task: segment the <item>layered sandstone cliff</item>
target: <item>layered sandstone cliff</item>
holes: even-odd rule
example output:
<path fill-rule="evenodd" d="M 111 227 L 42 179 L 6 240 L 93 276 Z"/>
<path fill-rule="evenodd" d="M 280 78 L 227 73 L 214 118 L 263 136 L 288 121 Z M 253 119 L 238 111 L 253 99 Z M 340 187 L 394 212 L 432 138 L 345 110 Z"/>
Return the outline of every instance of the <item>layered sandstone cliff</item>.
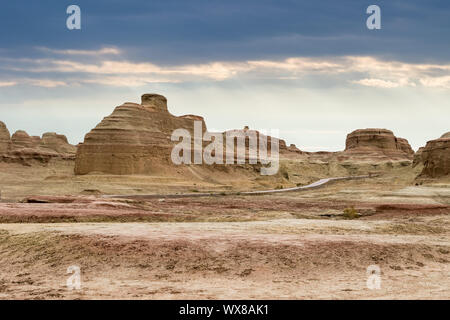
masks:
<path fill-rule="evenodd" d="M 29 148 L 33 148 L 38 146 L 40 142 L 40 138 L 35 136 L 33 137 L 28 135 L 28 133 L 22 130 L 18 130 L 12 135 L 11 139 L 12 145 L 14 149 Z"/>
<path fill-rule="evenodd" d="M 223 133 L 223 139 L 226 150 L 225 151 L 234 153 L 235 157 L 237 155 L 238 139 L 242 139 L 244 141 L 245 153 L 245 160 L 248 161 L 252 158 L 258 159 L 269 158 L 271 155 L 272 143 L 275 148 L 278 144 L 278 149 L 277 151 L 280 157 L 294 157 L 300 154 L 306 154 L 295 146 L 295 144 L 292 144 L 288 147 L 285 140 L 264 134 L 256 130 L 251 130 L 247 125 L 241 130 L 238 129 L 226 131 Z M 234 137 L 234 141 L 226 138 L 230 136 Z M 262 146 L 263 150 L 260 150 Z"/>
<path fill-rule="evenodd" d="M 11 146 L 11 139 L 9 131 L 4 123 L 0 121 L 0 154 L 6 153 L 10 150 Z"/>
<path fill-rule="evenodd" d="M 116 107 L 112 114 L 106 117 L 92 130 L 85 137 L 84 143 L 79 145 L 76 158 L 75 174 L 86 174 L 92 172 L 99 172 L 115 174 L 146 174 L 157 172 L 158 168 L 171 164 L 171 152 L 175 142 L 170 141 L 172 133 L 175 129 L 184 128 L 193 136 L 195 121 L 201 121 L 203 131 L 207 129 L 202 117 L 190 115 L 178 117 L 168 113 L 166 97 L 155 94 L 144 94 L 141 104 L 129 103 Z"/>
<path fill-rule="evenodd" d="M 40 139 L 38 144 L 40 148 L 49 150 L 54 151 L 60 154 L 76 154 L 76 146 L 70 145 L 65 135 L 58 134 L 54 132 L 43 133 L 42 139 Z"/>
<path fill-rule="evenodd" d="M 171 140 L 172 133 L 177 129 L 187 130 L 192 138 L 192 151 L 190 159 L 194 164 L 195 158 L 193 146 L 195 135 L 195 122 L 200 122 L 202 138 L 206 131 L 206 125 L 202 117 L 194 115 L 174 116 L 168 111 L 166 98 L 156 94 L 146 94 L 142 96 L 141 104 L 129 103 L 116 107 L 112 114 L 105 118 L 92 130 L 85 137 L 84 143 L 78 147 L 75 168 L 75 174 L 85 174 L 93 172 L 99 172 L 122 175 L 129 174 L 147 174 L 162 173 L 168 168 L 172 170 L 176 167 L 173 162 L 171 156 L 174 146 L 180 142 Z M 237 140 L 242 138 L 245 146 L 244 163 L 250 163 L 250 159 L 259 156 L 259 144 L 254 145 L 250 143 L 250 137 L 255 136 L 258 142 L 260 133 L 246 127 L 242 130 L 232 130 L 221 133 L 208 133 L 214 137 L 207 141 L 200 142 L 202 147 L 199 154 L 200 162 L 209 164 L 203 157 L 203 150 L 219 135 L 222 139 L 223 146 L 221 163 L 225 165 L 228 154 L 232 153 L 231 158 L 237 162 Z M 287 147 L 285 141 L 278 139 L 280 153 L 302 153 L 293 145 Z M 210 153 L 216 161 L 221 157 L 214 150 Z M 271 137 L 265 137 L 266 145 L 270 151 Z M 227 139 L 228 135 L 232 134 L 233 138 Z"/>
<path fill-rule="evenodd" d="M 414 156 L 414 152 L 406 139 L 396 137 L 391 130 L 384 129 L 358 129 L 347 135 L 346 146 L 344 153 L 348 155 L 379 158 L 389 158 L 395 160 L 407 159 L 412 160 Z"/>
<path fill-rule="evenodd" d="M 422 163 L 424 167 L 419 177 L 424 178 L 439 178 L 447 176 L 450 174 L 450 132 L 445 134 L 438 139 L 432 140 L 427 142 L 426 146 L 422 148 L 420 158 L 415 161 Z"/>
<path fill-rule="evenodd" d="M 42 138 L 35 136 L 31 136 L 26 132 L 22 130 L 17 130 L 11 137 L 5 124 L 0 121 L 0 161 L 6 162 L 19 163 L 26 165 L 30 165 L 35 161 L 42 163 L 48 163 L 51 159 L 55 158 L 67 160 L 73 160 L 75 157 L 76 147 L 69 144 L 65 136 L 54 133 L 45 133 Z"/>

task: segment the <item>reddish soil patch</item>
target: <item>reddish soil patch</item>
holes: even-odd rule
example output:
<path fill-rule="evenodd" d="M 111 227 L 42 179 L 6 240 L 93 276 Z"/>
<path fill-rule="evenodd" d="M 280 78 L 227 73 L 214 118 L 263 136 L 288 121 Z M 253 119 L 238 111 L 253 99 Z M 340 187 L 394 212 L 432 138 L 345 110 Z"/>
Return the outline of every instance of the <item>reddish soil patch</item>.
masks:
<path fill-rule="evenodd" d="M 410 216 L 427 215 L 437 215 L 450 214 L 450 206 L 442 205 L 432 205 L 410 204 L 384 204 L 375 206 L 376 214 L 368 218 L 381 218 L 385 219 L 389 218 Z"/>
<path fill-rule="evenodd" d="M 110 199 L 93 196 L 34 196 L 26 198 L 22 203 L 0 203 L 0 222 L 62 222 L 139 221 L 157 222 L 164 221 L 244 221 L 266 219 L 273 219 L 282 214 L 303 215 L 314 217 L 338 217 L 346 208 L 353 207 L 363 215 L 363 219 L 387 219 L 397 217 L 425 215 L 441 215 L 450 213 L 450 206 L 444 205 L 398 204 L 386 204 L 363 202 L 331 200 L 318 200 L 287 198 L 272 196 L 251 197 L 235 196 L 168 199 L 152 199 L 143 201 L 120 199 Z"/>

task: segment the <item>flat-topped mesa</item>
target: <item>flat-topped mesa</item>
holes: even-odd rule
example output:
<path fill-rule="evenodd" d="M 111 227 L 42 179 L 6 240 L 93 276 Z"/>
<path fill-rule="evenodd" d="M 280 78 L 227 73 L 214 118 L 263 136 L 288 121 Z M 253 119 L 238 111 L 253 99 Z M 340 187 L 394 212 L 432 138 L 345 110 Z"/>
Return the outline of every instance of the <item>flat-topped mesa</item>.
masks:
<path fill-rule="evenodd" d="M 179 143 L 171 141 L 171 136 L 175 129 L 187 129 L 194 137 L 194 121 L 202 121 L 202 132 L 206 131 L 206 126 L 202 117 L 190 115 L 177 117 L 168 112 L 166 98 L 156 94 L 143 94 L 141 104 L 129 103 L 116 107 L 112 114 L 106 117 L 93 129 L 85 137 L 84 143 L 78 147 L 75 166 L 75 174 L 86 174 L 92 172 L 100 172 L 114 174 L 150 174 L 160 172 L 169 165 L 172 166 L 171 153 L 174 145 Z"/>
<path fill-rule="evenodd" d="M 377 129 L 372 128 L 368 129 L 359 129 L 354 131 L 347 135 L 346 146 L 344 153 L 358 155 L 372 154 L 374 155 L 378 154 L 395 159 L 400 158 L 412 160 L 414 156 L 414 152 L 406 139 L 396 137 L 391 130 L 383 129 Z"/>
<path fill-rule="evenodd" d="M 9 151 L 11 147 L 11 142 L 10 133 L 6 126 L 3 122 L 0 121 L 0 155 Z"/>
<path fill-rule="evenodd" d="M 167 104 L 167 100 L 164 96 L 157 94 L 143 94 L 141 97 L 141 105 L 145 107 L 149 107 L 153 108 L 157 111 L 164 112 L 168 112 Z"/>
<path fill-rule="evenodd" d="M 424 178 L 439 178 L 447 176 L 450 174 L 450 133 L 446 133 L 438 139 L 432 140 L 427 142 L 426 146 L 421 150 L 421 157 L 417 160 L 423 163 L 424 167 L 419 177 Z"/>

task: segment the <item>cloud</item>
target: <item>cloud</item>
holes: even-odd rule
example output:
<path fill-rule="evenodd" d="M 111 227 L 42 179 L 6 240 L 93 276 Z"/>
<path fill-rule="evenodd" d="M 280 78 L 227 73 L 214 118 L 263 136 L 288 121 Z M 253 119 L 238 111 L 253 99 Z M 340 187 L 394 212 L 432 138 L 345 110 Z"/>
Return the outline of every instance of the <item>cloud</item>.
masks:
<path fill-rule="evenodd" d="M 329 135 L 345 134 L 345 131 L 337 130 L 306 130 L 307 133 L 312 134 Z"/>
<path fill-rule="evenodd" d="M 253 69 L 248 65 L 236 63 L 217 62 L 205 64 L 174 66 L 160 66 L 150 63 L 137 63 L 126 61 L 102 61 L 96 64 L 79 62 L 70 60 L 43 60 L 35 61 L 37 66 L 28 69 L 28 72 L 40 73 L 47 72 L 81 73 L 98 74 L 100 75 L 107 74 L 125 75 L 150 74 L 162 76 L 171 76 L 180 80 L 182 76 L 199 77 L 217 80 L 222 80 L 230 78 L 235 75 Z M 27 71 L 23 69 L 15 68 L 18 71 Z"/>
<path fill-rule="evenodd" d="M 39 47 L 36 49 L 46 52 L 62 55 L 79 55 L 88 56 L 109 55 L 118 55 L 122 53 L 119 49 L 111 47 L 107 47 L 97 50 L 80 50 L 70 49 L 62 50 L 52 49 L 44 47 Z"/>
<path fill-rule="evenodd" d="M 46 79 L 32 79 L 25 81 L 34 86 L 36 86 L 49 88 L 53 88 L 62 86 L 66 86 L 68 85 L 66 82 L 62 81 L 58 81 Z"/>
<path fill-rule="evenodd" d="M 112 48 L 104 48 L 99 50 L 86 51 L 74 50 L 59 50 L 45 49 L 50 52 L 58 54 L 74 54 L 87 55 L 89 59 L 80 60 L 75 57 L 68 59 L 52 59 L 48 58 L 32 59 L 3 59 L 4 65 L 0 64 L 0 68 L 15 72 L 44 75 L 43 79 L 52 77 L 48 74 L 64 74 L 64 82 L 58 81 L 50 82 L 42 81 L 41 86 L 53 87 L 78 83 L 85 83 L 109 86 L 140 86 L 150 83 L 172 83 L 202 81 L 222 81 L 239 77 L 255 79 L 267 79 L 291 81 L 304 80 L 310 77 L 326 77 L 325 81 L 333 81 L 342 86 L 348 83 L 369 87 L 388 89 L 419 86 L 446 89 L 450 89 L 450 64 L 430 64 L 410 63 L 399 61 L 388 61 L 370 56 L 303 57 L 291 57 L 279 60 L 216 61 L 196 64 L 168 65 L 163 65 L 150 62 L 135 62 L 127 60 L 104 59 L 101 53 L 111 53 L 115 54 L 122 51 Z"/>
<path fill-rule="evenodd" d="M 0 81 L 0 87 L 8 87 L 17 85 L 17 82 L 13 81 Z"/>
<path fill-rule="evenodd" d="M 362 80 L 358 80 L 352 81 L 353 83 L 358 84 L 365 86 L 383 88 L 396 88 L 402 85 L 398 82 L 395 82 L 386 80 L 378 79 L 360 79 Z"/>
<path fill-rule="evenodd" d="M 444 76 L 442 77 L 436 77 L 434 78 L 430 77 L 421 79 L 421 84 L 427 87 L 432 87 L 445 88 L 450 89 L 450 76 Z"/>
<path fill-rule="evenodd" d="M 134 87 L 143 86 L 152 83 L 178 83 L 179 81 L 167 79 L 159 78 L 154 79 L 150 77 L 122 76 L 110 76 L 108 77 L 99 77 L 91 79 L 80 79 L 79 81 L 80 83 L 97 84 L 108 86 L 121 87 Z"/>
<path fill-rule="evenodd" d="M 6 82 L 4 81 L 0 81 L 0 87 L 6 87 L 15 86 L 20 84 L 36 86 L 38 87 L 53 88 L 62 86 L 66 86 L 69 84 L 63 81 L 59 81 L 48 79 L 30 79 L 24 78 L 22 79 L 18 79 L 14 81 L 10 81 Z"/>

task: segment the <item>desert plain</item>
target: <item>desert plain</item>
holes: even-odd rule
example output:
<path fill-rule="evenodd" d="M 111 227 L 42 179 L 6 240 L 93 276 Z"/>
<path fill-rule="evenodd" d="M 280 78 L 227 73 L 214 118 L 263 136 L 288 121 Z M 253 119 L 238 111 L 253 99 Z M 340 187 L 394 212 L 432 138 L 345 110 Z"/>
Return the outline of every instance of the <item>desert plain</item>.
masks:
<path fill-rule="evenodd" d="M 70 146 L 62 135 L 46 134 L 41 137 L 29 137 L 24 131 L 10 136 L 5 124 L 0 140 L 0 267 L 0 298 L 5 299 L 450 299 L 450 223 L 449 134 L 438 137 L 416 152 L 411 149 L 407 141 L 384 129 L 358 129 L 347 136 L 346 150 L 336 153 L 328 152 L 308 153 L 280 141 L 280 167 L 278 175 L 260 176 L 258 166 L 248 164 L 215 166 L 197 165 L 176 166 L 167 161 L 171 129 L 181 126 L 192 129 L 192 121 L 204 121 L 200 116 L 174 117 L 168 112 L 165 99 L 157 95 L 146 95 L 140 104 L 127 103 L 117 108 L 87 135 L 83 144 Z M 72 290 L 67 287 L 69 266 L 80 267 L 81 288 Z M 379 288 L 368 287 L 371 265 L 379 268 Z M 311 185 L 322 178 L 347 177 L 315 187 L 289 191 L 285 189 Z M 244 193 L 258 190 L 277 191 L 258 195 Z"/>

